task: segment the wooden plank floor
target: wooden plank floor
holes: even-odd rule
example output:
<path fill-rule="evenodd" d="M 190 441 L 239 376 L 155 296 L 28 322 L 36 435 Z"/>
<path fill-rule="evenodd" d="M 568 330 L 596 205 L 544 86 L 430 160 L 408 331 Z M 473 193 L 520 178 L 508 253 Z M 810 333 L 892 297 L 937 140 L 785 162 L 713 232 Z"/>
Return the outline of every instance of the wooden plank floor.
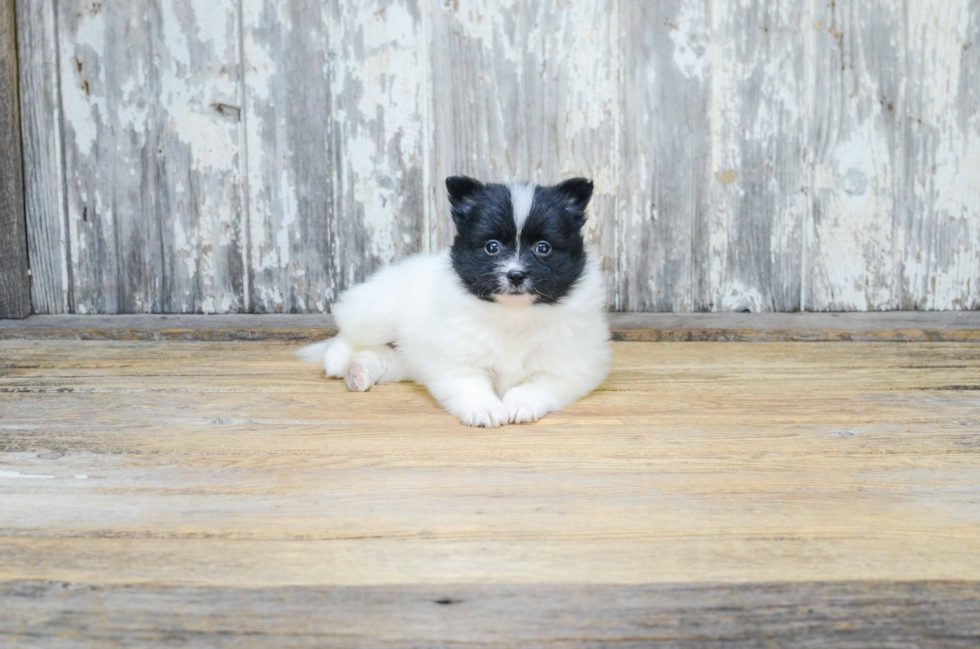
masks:
<path fill-rule="evenodd" d="M 438 408 L 424 390 L 411 384 L 382 385 L 360 395 L 292 358 L 295 342 L 0 340 L 0 646 L 398 646 L 487 645 L 687 646 L 724 642 L 732 646 L 977 646 L 980 641 L 980 345 L 973 343 L 616 343 L 614 370 L 600 391 L 537 424 L 490 430 L 466 428 Z"/>

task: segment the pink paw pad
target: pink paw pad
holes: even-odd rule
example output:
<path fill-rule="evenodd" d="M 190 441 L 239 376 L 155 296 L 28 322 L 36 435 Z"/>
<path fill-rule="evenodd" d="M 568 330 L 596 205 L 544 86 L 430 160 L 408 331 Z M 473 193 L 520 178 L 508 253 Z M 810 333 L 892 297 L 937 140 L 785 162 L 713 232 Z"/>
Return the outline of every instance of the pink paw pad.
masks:
<path fill-rule="evenodd" d="M 351 391 L 367 391 L 373 384 L 366 369 L 360 362 L 354 362 L 349 367 L 346 380 L 348 387 Z"/>

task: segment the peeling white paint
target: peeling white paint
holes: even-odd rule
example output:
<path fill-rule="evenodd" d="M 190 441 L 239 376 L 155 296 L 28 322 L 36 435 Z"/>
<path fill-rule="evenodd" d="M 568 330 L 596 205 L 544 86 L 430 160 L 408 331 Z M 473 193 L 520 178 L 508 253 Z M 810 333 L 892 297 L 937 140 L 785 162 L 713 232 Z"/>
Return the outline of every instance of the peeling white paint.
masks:
<path fill-rule="evenodd" d="M 897 300 L 896 267 L 899 242 L 894 239 L 895 221 L 902 206 L 898 199 L 900 168 L 896 168 L 894 160 L 898 159 L 892 113 L 904 110 L 901 96 L 890 95 L 903 50 L 899 45 L 872 59 L 860 55 L 865 39 L 883 24 L 895 23 L 894 17 L 870 5 L 860 5 L 861 12 L 830 14 L 814 16 L 823 26 L 816 41 L 834 74 L 818 81 L 829 85 L 817 99 L 820 111 L 815 117 L 829 139 L 814 167 L 815 219 L 809 253 L 811 273 L 808 279 L 811 301 L 808 306 L 816 310 L 861 310 L 895 308 Z M 862 12 L 875 12 L 875 25 L 863 22 Z M 839 35 L 848 32 L 847 40 Z"/>
<path fill-rule="evenodd" d="M 381 9 L 372 4 L 342 7 L 341 20 L 330 22 L 329 41 L 341 44 L 343 56 L 338 58 L 332 81 L 334 96 L 339 99 L 336 123 L 345 135 L 344 170 L 340 177 L 340 196 L 353 196 L 353 201 L 343 208 L 350 219 L 360 215 L 371 236 L 371 254 L 389 262 L 396 257 L 398 237 L 394 227 L 404 200 L 403 171 L 414 163 L 408 156 L 420 151 L 422 130 L 420 125 L 421 49 L 417 41 L 419 27 L 404 3 L 388 3 Z"/>
<path fill-rule="evenodd" d="M 87 154 L 91 152 L 98 136 L 100 119 L 106 119 L 107 107 L 104 92 L 104 72 L 95 53 L 102 51 L 105 41 L 105 24 L 104 13 L 80 13 L 73 40 L 65 39 L 61 45 L 61 85 L 63 112 L 66 123 L 74 137 L 74 144 L 78 151 Z"/>
<path fill-rule="evenodd" d="M 842 141 L 834 153 L 833 166 L 818 165 L 815 177 L 815 191 L 821 196 L 824 214 L 816 225 L 816 235 L 823 274 L 814 279 L 815 304 L 827 304 L 842 310 L 866 310 L 877 305 L 886 305 L 893 294 L 893 269 L 891 255 L 885 253 L 892 245 L 892 229 L 895 206 L 889 190 L 894 173 L 889 160 L 887 136 L 873 121 L 856 125 L 850 140 Z M 844 181 L 849 174 L 865 176 L 870 188 L 862 193 L 847 193 Z"/>
<path fill-rule="evenodd" d="M 127 258 L 158 266 L 158 245 L 136 211 L 170 204 L 162 229 L 175 308 L 219 312 L 241 309 L 242 299 L 229 291 L 228 248 L 237 245 L 255 280 L 254 295 L 261 308 L 326 310 L 338 291 L 373 267 L 418 246 L 418 231 L 432 249 L 451 239 L 442 183 L 446 174 L 466 172 L 490 179 L 550 182 L 574 175 L 592 176 L 596 189 L 586 230 L 609 275 L 611 303 L 694 309 L 693 290 L 717 309 L 770 309 L 774 295 L 792 282 L 794 257 L 811 272 L 800 280 L 809 305 L 820 309 L 971 308 L 980 303 L 980 117 L 962 114 L 969 69 L 961 68 L 975 8 L 967 1 L 923 0 L 900 10 L 880 0 L 845 11 L 784 0 L 684 0 L 657 7 L 635 3 L 526 4 L 511 0 L 468 0 L 431 4 L 410 1 L 326 4 L 313 10 L 270 0 L 243 0 L 239 35 L 235 2 L 163 3 L 158 13 L 108 6 L 93 12 L 62 4 L 59 46 L 69 228 L 64 241 L 78 298 L 90 283 L 103 282 L 104 297 L 77 300 L 80 314 L 113 307 Z M 134 34 L 133 60 L 119 61 L 118 34 Z M 324 102 L 300 103 L 297 84 L 323 89 Z M 136 309 L 150 310 L 157 288 L 128 298 Z M 802 42 L 819 65 L 800 69 Z M 688 118 L 707 124 L 707 134 L 685 132 Z M 315 144 L 295 142 L 304 121 Z M 635 13 L 666 19 L 634 26 Z M 247 231 L 240 199 L 247 194 L 251 219 Z M 325 187 L 310 205 L 317 172 Z M 802 132 L 807 139 L 804 152 L 790 146 Z M 136 47 L 139 38 L 153 38 L 153 50 Z M 307 241 L 298 233 L 320 232 L 323 240 Z M 246 89 L 237 85 L 242 64 Z"/>
<path fill-rule="evenodd" d="M 289 182 L 288 173 L 284 167 L 280 174 L 280 194 L 283 198 L 282 206 L 283 210 L 281 224 L 277 233 L 277 242 L 278 256 L 275 264 L 282 269 L 288 267 L 290 262 L 290 227 L 296 222 L 298 214 L 298 202 L 295 195 L 295 190 Z"/>
<path fill-rule="evenodd" d="M 260 30 L 264 30 L 263 20 L 265 3 L 248 1 L 243 3 L 244 47 L 247 58 L 247 65 L 246 72 L 248 79 L 248 93 L 252 102 L 262 104 L 270 100 L 273 81 L 276 74 L 276 66 L 275 61 L 266 47 L 255 39 L 254 35 Z"/>
<path fill-rule="evenodd" d="M 515 13 L 520 7 L 519 0 L 463 0 L 453 12 L 454 23 L 466 37 L 480 42 L 504 62 L 515 64 L 519 63 L 519 52 L 512 35 L 505 32 L 501 23 L 501 18 L 506 15 Z"/>
<path fill-rule="evenodd" d="M 703 79 L 710 62 L 709 54 L 710 42 L 708 31 L 707 19 L 704 2 L 681 2 L 680 10 L 675 23 L 670 24 L 670 36 L 674 46 L 673 60 L 678 69 L 687 77 L 692 78 Z"/>
<path fill-rule="evenodd" d="M 233 74 L 214 74 L 209 70 L 195 70 L 191 65 L 191 46 L 184 28 L 177 19 L 175 6 L 166 3 L 162 9 L 164 43 L 168 60 L 160 68 L 161 99 L 166 113 L 173 122 L 172 132 L 191 148 L 193 155 L 192 170 L 234 172 L 237 168 L 237 128 L 219 119 L 213 107 L 218 104 L 235 105 L 238 100 L 238 88 Z M 192 18 L 202 16 L 209 21 L 207 29 L 201 30 L 199 17 L 191 26 L 192 33 L 203 35 L 203 39 L 195 43 L 195 47 L 205 47 L 218 54 L 217 61 L 229 48 L 224 35 L 230 28 L 236 16 L 228 8 L 209 1 L 198 0 L 187 6 Z"/>
<path fill-rule="evenodd" d="M 965 31 L 970 22 L 968 2 L 923 1 L 909 5 L 908 23 L 916 27 L 909 30 L 910 50 L 918 54 L 912 65 L 923 66 L 919 83 L 913 90 L 917 119 L 915 126 L 928 146 L 921 147 L 912 167 L 914 174 L 914 212 L 918 228 L 916 232 L 902 233 L 906 247 L 915 253 L 904 257 L 903 282 L 915 307 L 929 309 L 969 309 L 980 303 L 980 283 L 977 271 L 980 267 L 980 129 L 969 125 L 964 129 L 958 119 L 958 100 L 967 89 L 961 87 L 963 46 L 973 36 Z M 915 238 L 919 232 L 928 235 Z"/>
<path fill-rule="evenodd" d="M 769 310 L 766 300 L 757 288 L 744 285 L 741 281 L 734 279 L 729 281 L 720 299 L 720 311 L 731 311 L 736 312 L 747 311 L 755 313 L 764 312 Z"/>

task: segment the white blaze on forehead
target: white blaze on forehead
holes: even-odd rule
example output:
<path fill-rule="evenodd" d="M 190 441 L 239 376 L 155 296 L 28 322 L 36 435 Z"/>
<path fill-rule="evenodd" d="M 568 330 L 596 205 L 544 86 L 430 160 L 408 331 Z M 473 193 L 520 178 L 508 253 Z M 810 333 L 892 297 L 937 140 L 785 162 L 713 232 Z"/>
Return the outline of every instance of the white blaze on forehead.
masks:
<path fill-rule="evenodd" d="M 525 269 L 516 255 L 503 261 L 498 267 L 503 275 L 513 270 L 523 271 Z"/>
<path fill-rule="evenodd" d="M 510 191 L 513 210 L 513 215 L 519 238 L 524 223 L 527 218 L 532 207 L 536 185 L 529 183 L 513 183 L 508 186 Z"/>

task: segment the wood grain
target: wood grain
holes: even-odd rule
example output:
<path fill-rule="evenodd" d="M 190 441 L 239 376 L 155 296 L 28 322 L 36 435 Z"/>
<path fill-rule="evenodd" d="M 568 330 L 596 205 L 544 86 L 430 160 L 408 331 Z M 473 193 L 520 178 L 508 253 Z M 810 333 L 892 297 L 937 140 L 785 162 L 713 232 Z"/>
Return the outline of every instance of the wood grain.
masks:
<path fill-rule="evenodd" d="M 247 147 L 248 187 L 248 311 L 264 312 L 325 310 L 329 298 L 336 297 L 335 277 L 339 264 L 335 257 L 336 239 L 333 229 L 337 219 L 333 185 L 336 150 L 333 140 L 333 101 L 329 73 L 330 50 L 325 3 L 288 3 L 248 0 L 242 3 L 245 105 L 243 114 Z"/>
<path fill-rule="evenodd" d="M 13 0 L 3 0 L 0 4 L 0 318 L 23 318 L 31 313 L 30 280 L 28 275 L 27 236 L 25 222 L 18 90 L 16 24 Z"/>
<path fill-rule="evenodd" d="M 711 137 L 710 106 L 711 99 L 710 0 L 674 0 L 652 3 L 639 0 L 623 0 L 620 5 L 622 31 L 623 125 L 620 231 L 618 238 L 618 282 L 615 309 L 627 311 L 703 311 L 712 309 L 708 275 L 709 260 L 710 168 Z"/>
<path fill-rule="evenodd" d="M 601 391 L 538 424 L 482 433 L 459 425 L 414 384 L 398 384 L 357 395 L 293 360 L 288 343 L 2 342 L 4 504 L 1 518 L 3 579 L 114 583 L 148 582 L 249 587 L 327 583 L 354 585 L 409 583 L 643 583 L 914 579 L 959 579 L 978 571 L 976 407 L 979 348 L 963 344 L 665 345 L 624 343 L 617 346 L 615 369 Z"/>
<path fill-rule="evenodd" d="M 810 138 L 814 153 L 813 206 L 812 223 L 808 224 L 809 292 L 807 307 L 816 310 L 869 310 L 887 308 L 898 300 L 893 253 L 900 250 L 893 227 L 896 213 L 901 213 L 902 145 L 900 87 L 903 75 L 902 54 L 905 41 L 902 5 L 890 0 L 874 0 L 870 2 L 819 3 L 813 17 L 815 74 L 815 111 Z"/>
<path fill-rule="evenodd" d="M 0 598 L 4 606 L 0 634 L 17 643 L 30 636 L 41 646 L 153 643 L 160 636 L 237 646 L 275 638 L 281 644 L 468 642 L 635 644 L 692 641 L 838 646 L 976 643 L 980 566 L 979 346 L 961 343 L 683 344 L 617 343 L 611 376 L 596 394 L 536 424 L 481 432 L 458 424 L 414 384 L 384 385 L 356 394 L 292 358 L 296 343 L 70 341 L 0 341 Z"/>
<path fill-rule="evenodd" d="M 821 4 L 815 16 L 817 73 L 816 116 L 812 137 L 815 150 L 814 192 L 815 196 L 810 252 L 812 276 L 809 307 L 818 310 L 937 309 L 975 309 L 980 303 L 977 280 L 967 275 L 980 266 L 976 225 L 980 209 L 980 191 L 972 180 L 980 174 L 980 158 L 976 153 L 980 129 L 976 122 L 976 102 L 970 98 L 980 79 L 972 50 L 980 34 L 980 9 L 975 2 L 955 0 L 916 3 L 907 9 L 893 1 Z"/>
<path fill-rule="evenodd" d="M 37 647 L 73 647 L 112 643 L 124 647 L 163 643 L 231 647 L 275 646 L 280 647 L 407 647 L 430 646 L 670 647 L 721 644 L 727 647 L 785 646 L 844 649 L 874 646 L 975 647 L 980 631 L 980 594 L 974 582 L 841 583 L 675 584 L 640 586 L 489 586 L 485 585 L 346 587 L 286 587 L 255 589 L 145 585 L 112 586 L 38 582 L 0 583 L 0 602 L 8 613 L 0 622 L 0 638 Z"/>
<path fill-rule="evenodd" d="M 20 0 L 16 3 L 18 36 L 19 73 L 21 104 L 24 177 L 29 258 L 32 271 L 31 294 L 34 313 L 44 314 L 67 313 L 71 311 L 71 271 L 66 210 L 62 124 L 62 110 L 59 81 L 58 32 L 54 0 Z"/>
<path fill-rule="evenodd" d="M 249 0 L 244 3 L 244 42 L 250 209 L 250 309 L 257 312 L 325 312 L 340 291 L 363 279 L 380 266 L 423 247 L 423 128 L 425 45 L 421 38 L 421 10 L 414 0 L 401 0 L 354 4 L 341 2 L 310 4 Z"/>
<path fill-rule="evenodd" d="M 969 270 L 980 268 L 980 145 L 980 68 L 977 50 L 980 45 L 980 3 L 968 0 L 930 0 L 910 4 L 906 13 L 906 70 L 902 140 L 904 144 L 903 213 L 898 213 L 895 228 L 900 254 L 898 307 L 905 309 L 980 309 L 980 283 Z"/>
<path fill-rule="evenodd" d="M 494 180 L 528 179 L 547 184 L 574 175 L 593 176 L 597 188 L 586 233 L 601 259 L 611 309 L 628 312 L 958 310 L 980 309 L 980 121 L 980 8 L 975 0 L 793 2 L 789 0 L 595 0 L 568 4 L 551 0 L 382 0 L 354 5 L 334 1 L 306 6 L 269 0 L 102 3 L 85 0 L 20 2 L 26 186 L 35 305 L 40 312 L 323 313 L 347 286 L 406 253 L 443 248 L 453 237 L 443 186 L 445 175 L 466 173 Z"/>
<path fill-rule="evenodd" d="M 801 2 L 682 0 L 668 3 L 621 2 L 623 106 L 621 209 L 618 219 L 616 309 L 631 311 L 793 311 L 801 309 L 803 228 L 809 206 L 806 129 L 808 80 L 803 32 L 808 15 Z"/>
<path fill-rule="evenodd" d="M 716 341 L 739 342 L 975 342 L 980 341 L 980 312 L 887 312 L 883 313 L 785 314 L 705 313 L 699 314 L 641 314 L 613 313 L 608 317 L 612 340 L 640 342 L 693 342 Z M 0 320 L 0 339 L 155 340 L 223 341 L 238 340 L 321 340 L 336 333 L 334 318 L 325 314 L 277 314 L 273 315 L 229 315 L 221 316 L 187 315 L 34 316 L 21 320 Z"/>
<path fill-rule="evenodd" d="M 186 312 L 235 312 L 243 309 L 242 184 L 240 174 L 240 98 L 237 2 L 228 1 L 183 0 L 174 4 L 145 1 L 112 5 L 84 0 L 58 3 L 61 89 L 63 101 L 68 214 L 75 312 L 81 313 Z"/>
<path fill-rule="evenodd" d="M 807 71 L 808 60 L 804 36 L 808 16 L 805 4 L 794 0 L 769 1 L 715 0 L 711 6 L 711 177 L 709 186 L 712 200 L 708 229 L 708 260 L 692 271 L 708 275 L 710 302 L 702 306 L 717 311 L 779 312 L 798 311 L 801 307 L 803 227 L 809 204 L 807 188 L 809 173 L 806 165 Z"/>

